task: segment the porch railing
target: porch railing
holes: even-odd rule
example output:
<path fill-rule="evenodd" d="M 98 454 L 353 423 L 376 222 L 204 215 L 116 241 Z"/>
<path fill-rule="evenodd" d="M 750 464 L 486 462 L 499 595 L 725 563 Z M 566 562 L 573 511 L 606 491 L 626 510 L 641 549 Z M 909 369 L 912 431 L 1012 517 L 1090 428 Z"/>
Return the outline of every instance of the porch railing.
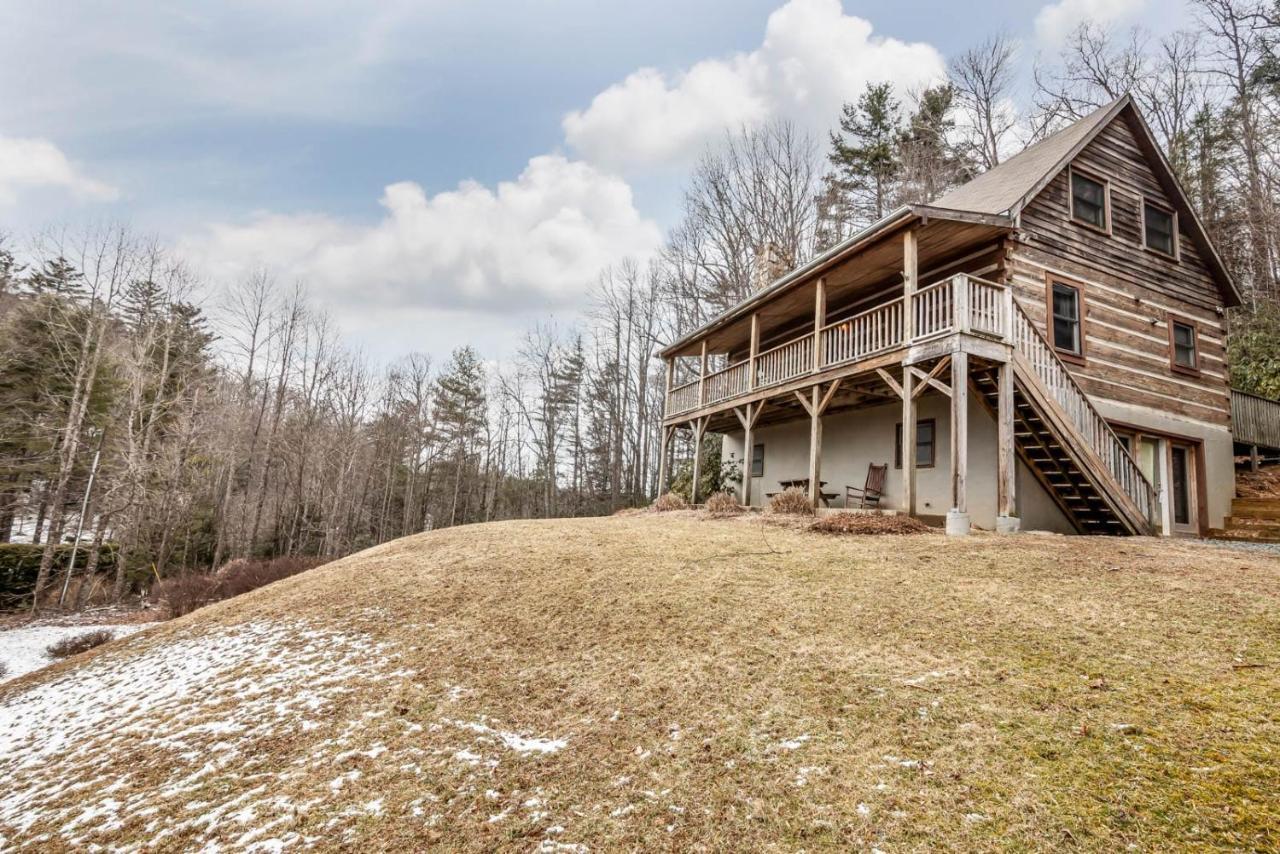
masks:
<path fill-rule="evenodd" d="M 706 381 L 704 404 L 714 403 L 726 399 L 744 394 L 749 390 L 749 365 L 747 361 L 742 361 L 723 369 L 708 375 Z"/>
<path fill-rule="evenodd" d="M 822 329 L 822 367 L 827 367 L 864 358 L 900 346 L 903 339 L 903 307 L 905 299 L 900 297 L 885 304 L 828 325 Z"/>
<path fill-rule="evenodd" d="M 700 404 L 699 395 L 699 388 L 700 384 L 698 380 L 694 380 L 671 389 L 667 397 L 667 413 L 675 413 L 687 411 L 698 408 Z"/>
<path fill-rule="evenodd" d="M 953 284 L 958 280 L 966 277 L 955 277 L 917 291 L 913 296 L 914 324 L 914 333 L 913 341 L 919 341 L 952 331 L 954 323 L 953 306 Z"/>
<path fill-rule="evenodd" d="M 756 361 L 756 386 L 762 387 L 780 383 L 813 372 L 815 367 L 813 357 L 813 334 L 811 333 L 758 354 Z"/>
<path fill-rule="evenodd" d="M 701 387 L 696 380 L 674 388 L 668 393 L 666 413 L 670 416 L 720 402 L 835 366 L 864 359 L 893 349 L 959 331 L 963 331 L 1003 340 L 1009 327 L 1009 300 L 1006 286 L 965 275 L 958 275 L 917 291 L 910 299 L 899 297 L 848 318 L 842 319 L 790 340 L 757 354 L 753 384 L 749 360 L 744 360 L 707 375 Z M 913 311 L 914 333 L 909 343 L 904 340 L 904 321 L 907 310 Z M 965 308 L 967 315 L 957 317 L 957 306 Z M 819 359 L 815 362 L 813 348 L 817 343 Z"/>

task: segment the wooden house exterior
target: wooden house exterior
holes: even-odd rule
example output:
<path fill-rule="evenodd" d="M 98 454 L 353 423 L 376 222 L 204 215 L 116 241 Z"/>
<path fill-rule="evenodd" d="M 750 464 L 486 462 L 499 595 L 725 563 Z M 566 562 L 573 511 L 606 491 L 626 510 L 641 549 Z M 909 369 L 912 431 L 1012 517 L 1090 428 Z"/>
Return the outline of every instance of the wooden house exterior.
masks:
<path fill-rule="evenodd" d="M 1240 302 L 1236 289 L 1132 100 L 1125 96 L 929 204 L 903 207 L 661 351 L 668 364 L 661 477 L 667 479 L 669 443 L 676 430 L 724 433 L 724 455 L 742 463 L 741 500 L 759 506 L 786 482 L 804 482 L 814 503 L 838 503 L 847 486 L 862 486 L 869 465 L 891 465 L 883 506 L 947 521 L 948 530 L 1032 528 L 1084 533 L 1193 534 L 1220 525 L 1234 493 L 1232 402 L 1226 360 L 1223 310 Z"/>

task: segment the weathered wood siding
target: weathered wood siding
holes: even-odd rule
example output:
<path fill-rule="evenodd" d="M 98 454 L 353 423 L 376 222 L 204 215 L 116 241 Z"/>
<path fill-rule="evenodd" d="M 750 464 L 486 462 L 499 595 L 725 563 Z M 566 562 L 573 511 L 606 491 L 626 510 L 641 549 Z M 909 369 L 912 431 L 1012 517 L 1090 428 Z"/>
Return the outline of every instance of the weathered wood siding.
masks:
<path fill-rule="evenodd" d="M 1072 221 L 1069 209 L 1068 169 L 1057 175 L 1022 212 L 1020 238 L 1010 241 L 1005 269 L 1021 304 L 1047 332 L 1047 278 L 1059 276 L 1082 287 L 1084 328 L 1084 363 L 1071 369 L 1089 395 L 1160 410 L 1214 424 L 1228 424 L 1230 411 L 1223 322 L 1217 310 L 1223 300 L 1205 262 L 1179 222 L 1179 259 L 1174 259 L 1145 248 L 1141 228 L 1141 205 L 1144 196 L 1156 204 L 1172 207 L 1126 121 L 1117 118 L 1079 154 L 1072 164 L 1110 183 L 1111 234 Z M 1198 326 L 1199 376 L 1174 372 L 1170 365 L 1169 314 L 1193 320 Z"/>
<path fill-rule="evenodd" d="M 1280 402 L 1243 392 L 1232 390 L 1232 407 L 1233 431 L 1237 442 L 1269 448 L 1280 449 Z"/>

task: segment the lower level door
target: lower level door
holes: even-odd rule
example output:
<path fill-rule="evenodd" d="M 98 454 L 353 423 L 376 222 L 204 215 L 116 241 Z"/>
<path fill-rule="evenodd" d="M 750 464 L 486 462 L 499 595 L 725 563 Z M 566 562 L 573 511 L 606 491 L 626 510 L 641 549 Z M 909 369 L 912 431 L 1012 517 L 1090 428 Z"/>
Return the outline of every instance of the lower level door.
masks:
<path fill-rule="evenodd" d="M 1196 492 L 1196 473 L 1194 449 L 1188 445 L 1171 443 L 1170 450 L 1171 473 L 1170 480 L 1173 525 L 1175 530 L 1181 532 L 1198 532 Z"/>

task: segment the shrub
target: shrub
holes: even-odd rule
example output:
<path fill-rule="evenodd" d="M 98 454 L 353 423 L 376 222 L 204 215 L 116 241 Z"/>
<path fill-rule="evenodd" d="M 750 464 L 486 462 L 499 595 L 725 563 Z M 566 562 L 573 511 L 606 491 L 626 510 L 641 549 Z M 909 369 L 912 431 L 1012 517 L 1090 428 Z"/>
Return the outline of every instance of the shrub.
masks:
<path fill-rule="evenodd" d="M 677 493 L 673 492 L 669 492 L 655 499 L 652 505 L 652 509 L 657 512 L 666 512 L 686 509 L 688 505 L 683 497 Z"/>
<path fill-rule="evenodd" d="M 217 580 L 212 576 L 192 573 L 162 579 L 152 589 L 152 596 L 165 606 L 172 618 L 180 617 L 216 600 Z"/>
<path fill-rule="evenodd" d="M 810 530 L 820 533 L 833 534 L 876 535 L 902 535 L 931 533 L 932 529 L 919 520 L 909 516 L 872 514 L 836 513 L 814 521 L 810 526 Z"/>
<path fill-rule="evenodd" d="M 107 629 L 96 629 L 65 638 L 48 646 L 46 652 L 49 657 L 55 659 L 61 659 L 81 653 L 105 643 L 113 639 L 114 633 Z"/>
<path fill-rule="evenodd" d="M 172 617 L 179 617 L 210 603 L 242 594 L 326 563 L 325 559 L 310 557 L 280 557 L 272 559 L 237 559 L 230 561 L 212 575 L 206 575 L 191 573 L 162 580 L 153 589 L 153 596 L 165 605 Z"/>
<path fill-rule="evenodd" d="M 735 515 L 742 512 L 744 508 L 739 504 L 735 496 L 729 492 L 717 492 L 708 498 L 704 506 L 708 513 L 714 516 L 724 516 Z"/>
<path fill-rule="evenodd" d="M 796 487 L 791 487 L 777 494 L 770 500 L 769 510 L 774 513 L 792 515 L 814 515 L 814 508 L 807 493 L 803 490 Z"/>
<path fill-rule="evenodd" d="M 217 598 L 221 599 L 236 596 L 313 568 L 327 562 L 323 559 L 308 557 L 281 557 L 268 560 L 235 560 L 226 565 L 216 573 L 217 583 Z"/>

